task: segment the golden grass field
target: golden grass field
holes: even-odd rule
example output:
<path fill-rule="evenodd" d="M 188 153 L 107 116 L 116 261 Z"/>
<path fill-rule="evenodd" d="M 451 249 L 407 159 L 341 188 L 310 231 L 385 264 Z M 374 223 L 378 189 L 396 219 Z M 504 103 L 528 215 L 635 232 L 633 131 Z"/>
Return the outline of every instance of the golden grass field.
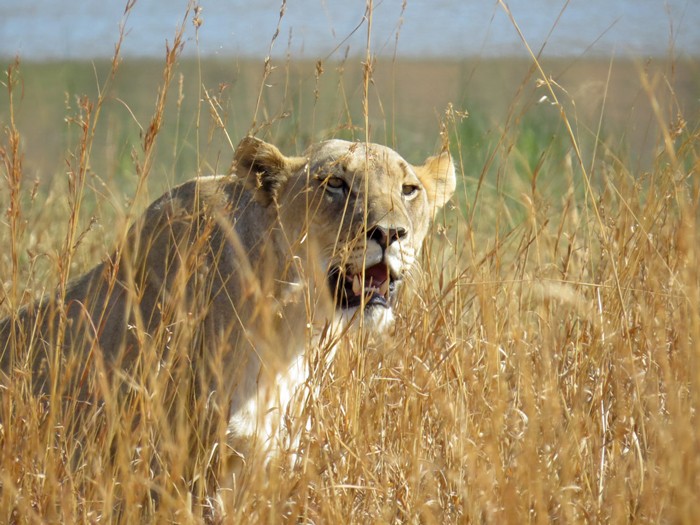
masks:
<path fill-rule="evenodd" d="M 696 523 L 700 516 L 700 312 L 700 216 L 698 68 L 692 61 L 469 61 L 460 63 L 377 61 L 368 69 L 355 57 L 343 63 L 263 63 L 179 60 L 177 44 L 163 63 L 6 64 L 0 106 L 0 202 L 4 211 L 0 225 L 0 318 L 17 312 L 22 304 L 58 288 L 105 257 L 128 225 L 163 190 L 189 177 L 229 169 L 233 144 L 250 131 L 294 154 L 313 141 L 328 137 L 366 138 L 394 147 L 412 162 L 439 150 L 441 131 L 458 165 L 458 194 L 435 226 L 423 254 L 424 275 L 403 296 L 394 337 L 379 344 L 356 339 L 345 341 L 331 368 L 314 368 L 312 395 L 303 412 L 308 421 L 294 462 L 285 455 L 265 472 L 258 464 L 246 466 L 246 486 L 237 493 L 211 490 L 217 482 L 205 478 L 216 449 L 196 444 L 197 426 L 183 418 L 168 418 L 166 403 L 136 379 L 129 397 L 111 395 L 105 383 L 98 385 L 100 403 L 61 402 L 32 393 L 32 375 L 18 355 L 0 386 L 0 523 L 199 523 L 211 516 L 210 506 L 224 508 L 226 523 Z"/>

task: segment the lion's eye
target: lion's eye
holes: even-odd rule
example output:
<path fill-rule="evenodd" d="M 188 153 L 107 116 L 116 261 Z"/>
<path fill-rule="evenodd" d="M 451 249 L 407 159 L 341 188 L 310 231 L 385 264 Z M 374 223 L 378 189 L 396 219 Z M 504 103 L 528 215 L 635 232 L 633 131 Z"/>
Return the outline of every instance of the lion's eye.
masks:
<path fill-rule="evenodd" d="M 404 198 L 411 199 L 415 197 L 418 193 L 420 189 L 417 185 L 408 184 L 404 184 L 402 187 L 402 193 L 404 197 Z"/>
<path fill-rule="evenodd" d="M 329 177 L 325 182 L 326 187 L 328 191 L 335 193 L 346 193 L 348 189 L 347 183 L 343 179 L 339 177 Z"/>

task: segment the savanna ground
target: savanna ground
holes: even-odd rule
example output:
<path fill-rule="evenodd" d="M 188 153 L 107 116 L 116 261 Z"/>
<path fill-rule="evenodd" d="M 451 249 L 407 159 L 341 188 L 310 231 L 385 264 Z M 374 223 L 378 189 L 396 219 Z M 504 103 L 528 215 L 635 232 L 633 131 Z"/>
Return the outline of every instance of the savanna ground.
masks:
<path fill-rule="evenodd" d="M 288 154 L 301 152 L 310 142 L 331 137 L 366 139 L 390 145 L 414 163 L 437 151 L 445 138 L 458 164 L 458 190 L 451 206 L 438 220 L 424 254 L 424 275 L 403 298 L 394 338 L 380 346 L 349 341 L 329 370 L 316 370 L 314 393 L 305 411 L 309 421 L 296 462 L 282 461 L 265 474 L 250 465 L 248 489 L 234 502 L 220 493 L 231 523 L 493 523 L 608 522 L 695 523 L 700 517 L 700 436 L 698 421 L 700 372 L 699 113 L 700 73 L 697 62 L 686 60 L 467 60 L 460 62 L 377 60 L 351 56 L 342 62 L 208 60 L 180 59 L 175 44 L 167 60 L 82 63 L 6 63 L 0 105 L 3 215 L 0 230 L 1 317 L 80 274 L 111 251 L 114 242 L 147 202 L 178 182 L 199 175 L 228 170 L 234 144 L 248 132 L 273 142 Z M 35 399 L 27 371 L 20 366 L 0 391 L 0 522 L 199 522 L 208 514 L 205 490 L 182 482 L 187 461 L 206 464 L 213 450 L 185 448 L 187 424 L 173 428 L 155 399 L 135 389 L 128 407 L 108 395 L 99 408 Z M 80 409 L 84 430 L 75 432 L 74 415 Z M 134 424 L 134 411 L 151 413 Z"/>

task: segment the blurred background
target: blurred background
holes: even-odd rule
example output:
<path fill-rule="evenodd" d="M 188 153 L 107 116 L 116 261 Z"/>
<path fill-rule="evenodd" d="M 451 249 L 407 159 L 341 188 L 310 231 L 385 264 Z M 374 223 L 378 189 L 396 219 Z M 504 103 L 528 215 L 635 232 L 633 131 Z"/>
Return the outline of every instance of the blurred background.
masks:
<path fill-rule="evenodd" d="M 693 0 L 511 0 L 506 2 L 525 37 L 536 52 L 542 49 L 545 56 L 667 56 L 672 51 L 678 56 L 695 56 L 700 50 L 700 3 Z M 523 56 L 526 50 L 501 4 L 494 0 L 376 0 L 373 5 L 373 52 L 379 55 L 417 58 L 478 56 L 482 57 Z M 126 2 L 90 0 L 79 2 L 60 0 L 1 0 L 0 5 L 0 56 L 10 58 L 17 54 L 25 59 L 82 59 L 112 56 Z M 359 29 L 366 11 L 365 1 L 311 0 L 294 0 L 286 3 L 284 16 L 279 26 L 280 36 L 272 52 L 275 57 L 289 52 L 296 58 L 317 59 L 346 53 L 363 54 L 366 43 L 366 28 Z M 186 55 L 263 57 L 267 55 L 283 4 L 281 0 L 203 0 L 198 2 L 205 25 L 194 46 L 194 28 L 187 27 Z M 121 51 L 125 56 L 158 57 L 162 55 L 163 45 L 179 25 L 188 1 L 150 0 L 136 3 L 126 24 L 129 34 Z"/>
<path fill-rule="evenodd" d="M 93 101 L 102 94 L 100 122 L 94 136 L 89 168 L 95 179 L 122 189 L 127 196 L 135 184 L 133 159 L 143 152 L 144 133 L 154 113 L 157 93 L 163 82 L 166 48 L 181 28 L 183 47 L 177 57 L 153 165 L 156 194 L 166 186 L 194 175 L 228 170 L 233 146 L 248 132 L 276 142 L 287 152 L 300 153 L 310 142 L 332 137 L 373 140 L 393 146 L 414 162 L 440 147 L 439 132 L 451 118 L 449 131 L 461 159 L 465 185 L 484 175 L 487 181 L 510 169 L 526 179 L 541 162 L 542 152 L 556 150 L 548 169 L 561 170 L 571 153 L 571 142 L 563 132 L 558 104 L 567 111 L 583 154 L 610 150 L 639 170 L 649 168 L 659 150 L 658 135 L 649 131 L 659 123 L 653 104 L 664 108 L 664 125 L 673 129 L 698 116 L 700 88 L 700 2 L 689 0 L 512 0 L 507 2 L 440 0 L 376 0 L 370 14 L 364 1 L 304 0 L 119 1 L 0 0 L 0 55 L 5 70 L 18 56 L 21 89 L 14 89 L 14 119 L 21 133 L 25 175 L 40 180 L 64 176 L 67 159 L 79 144 L 80 129 L 75 124 L 83 97 Z M 0 125 L 9 122 L 9 97 L 0 95 Z M 111 76 L 111 60 L 122 33 L 117 75 Z M 557 104 L 541 81 L 552 80 L 558 95 Z M 364 74 L 371 73 L 366 109 Z M 365 68 L 367 54 L 372 58 L 371 71 Z M 501 154 L 503 162 L 487 161 Z"/>

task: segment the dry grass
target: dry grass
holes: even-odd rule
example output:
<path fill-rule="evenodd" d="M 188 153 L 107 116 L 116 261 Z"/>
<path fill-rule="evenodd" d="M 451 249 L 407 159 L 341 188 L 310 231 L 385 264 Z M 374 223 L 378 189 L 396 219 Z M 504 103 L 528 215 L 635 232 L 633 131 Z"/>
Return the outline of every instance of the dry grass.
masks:
<path fill-rule="evenodd" d="M 423 277 L 403 297 L 394 338 L 381 343 L 345 341 L 332 367 L 313 367 L 313 394 L 303 412 L 309 422 L 293 462 L 288 456 L 274 463 L 266 473 L 258 465 L 247 465 L 246 487 L 235 496 L 229 491 L 218 492 L 230 523 L 487 523 L 611 522 L 693 523 L 700 515 L 700 189 L 697 114 L 686 123 L 674 97 L 672 78 L 639 70 L 637 77 L 655 124 L 648 131 L 654 160 L 647 172 L 639 169 L 634 151 L 625 158 L 600 133 L 609 109 L 598 105 L 600 121 L 585 122 L 576 113 L 577 100 L 559 85 L 545 81 L 541 88 L 557 114 L 556 138 L 532 146 L 522 140 L 532 130 L 523 126 L 528 114 L 539 109 L 518 90 L 493 142 L 485 145 L 475 170 L 461 116 L 449 110 L 442 122 L 454 156 L 467 168 L 452 209 L 445 211 L 425 248 Z M 127 379 L 139 387 L 126 398 L 109 394 L 109 384 L 98 385 L 101 403 L 84 406 L 34 395 L 31 376 L 20 354 L 12 356 L 11 382 L 4 376 L 0 386 L 0 522 L 201 522 L 207 514 L 216 482 L 209 477 L 216 444 L 196 442 L 198 427 L 184 417 L 168 415 L 167 401 L 151 394 L 168 385 L 168 378 L 145 375 Z M 180 46 L 176 41 L 167 57 L 154 111 L 132 162 L 137 177 L 127 208 L 111 186 L 89 172 L 103 99 L 109 92 L 108 84 L 97 99 L 84 98 L 70 116 L 80 134 L 67 156 L 68 189 L 57 184 L 44 202 L 22 168 L 22 134 L 10 117 L 0 147 L 4 184 L 0 275 L 3 277 L 2 315 L 16 315 L 20 305 L 55 286 L 64 291 L 69 276 L 79 275 L 120 240 L 129 221 L 143 206 Z M 80 207 L 86 198 L 97 203 L 93 209 L 115 219 L 107 241 L 94 239 L 94 220 Z M 222 132 L 225 110 L 215 97 L 201 96 L 210 137 Z M 357 136 L 371 136 L 371 55 L 368 55 L 362 90 L 365 121 Z M 275 132 L 277 108 L 268 108 L 258 95 L 260 134 Z M 17 64 L 7 71 L 10 110 L 17 105 Z M 337 128 L 353 123 L 347 112 L 347 99 L 339 100 Z M 533 69 L 523 80 L 521 92 L 548 71 Z M 192 412 L 191 399 L 180 399 L 182 416 Z M 223 163 L 198 157 L 198 166 Z M 119 59 L 106 79 L 119 75 Z"/>

